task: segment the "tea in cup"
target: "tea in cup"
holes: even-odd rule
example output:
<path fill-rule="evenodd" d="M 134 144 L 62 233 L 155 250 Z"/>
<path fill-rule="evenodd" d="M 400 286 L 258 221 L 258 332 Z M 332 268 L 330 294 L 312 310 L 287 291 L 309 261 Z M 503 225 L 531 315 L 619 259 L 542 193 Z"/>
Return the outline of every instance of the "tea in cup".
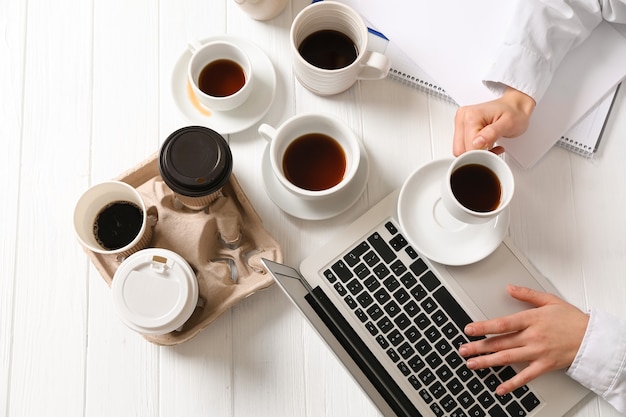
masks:
<path fill-rule="evenodd" d="M 259 128 L 259 133 L 270 142 L 269 157 L 273 172 L 283 186 L 294 195 L 304 199 L 323 199 L 337 194 L 347 187 L 354 178 L 359 167 L 361 152 L 359 138 L 345 122 L 328 115 L 310 113 L 297 115 L 287 120 L 276 129 L 264 123 Z"/>
<path fill-rule="evenodd" d="M 446 176 L 443 181 L 441 195 L 443 205 L 450 214 L 458 220 L 464 223 L 473 224 L 484 223 L 494 218 L 507 208 L 514 193 L 514 179 L 511 169 L 503 159 L 492 152 L 485 150 L 473 150 L 465 153 L 454 159 L 447 171 Z"/>
<path fill-rule="evenodd" d="M 328 0 L 312 3 L 302 10 L 293 21 L 290 32 L 290 38 L 294 72 L 300 83 L 309 90 L 320 95 L 330 95 L 342 92 L 349 88 L 358 80 L 385 78 L 390 68 L 390 60 L 384 55 L 377 52 L 368 51 L 368 29 L 360 15 L 352 8 L 344 4 Z"/>
<path fill-rule="evenodd" d="M 252 78 L 252 68 L 250 60 L 246 52 L 234 43 L 223 40 L 202 44 L 192 42 L 189 46 L 193 53 L 188 63 L 188 80 L 193 92 L 201 104 L 212 110 L 221 111 L 230 111 L 242 105 L 249 97 L 253 87 Z"/>

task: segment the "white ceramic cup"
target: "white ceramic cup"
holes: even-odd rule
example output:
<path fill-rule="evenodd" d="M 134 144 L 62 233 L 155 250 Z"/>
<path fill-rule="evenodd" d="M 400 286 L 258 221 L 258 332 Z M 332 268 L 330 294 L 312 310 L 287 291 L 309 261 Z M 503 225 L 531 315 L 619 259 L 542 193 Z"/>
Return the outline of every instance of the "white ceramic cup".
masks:
<path fill-rule="evenodd" d="M 293 68 L 296 76 L 300 83 L 309 90 L 320 95 L 330 95 L 342 92 L 351 87 L 357 80 L 366 79 L 382 79 L 388 74 L 390 67 L 390 60 L 384 55 L 376 52 L 368 51 L 368 29 L 362 18 L 354 9 L 341 3 L 326 0 L 311 4 L 298 13 L 291 26 L 290 35 L 290 40 L 293 59 Z M 323 30 L 334 30 L 342 33 L 351 39 L 357 50 L 357 57 L 352 63 L 344 67 L 336 69 L 324 69 L 311 64 L 299 53 L 298 49 L 303 41 L 310 35 Z"/>
<path fill-rule="evenodd" d="M 188 45 L 192 53 L 188 66 L 188 80 L 194 94 L 203 105 L 212 110 L 221 111 L 227 111 L 232 110 L 240 106 L 248 99 L 253 88 L 253 79 L 252 66 L 249 58 L 245 51 L 235 44 L 226 40 L 219 40 L 204 44 L 193 42 Z M 245 79 L 243 86 L 236 91 L 227 95 L 205 92 L 200 87 L 200 76 L 203 70 L 210 64 L 214 64 L 222 60 L 234 62 L 243 72 Z M 228 76 L 224 75 L 232 73 L 228 71 L 220 75 L 219 84 L 225 85 Z"/>
<path fill-rule="evenodd" d="M 128 255 L 143 248 L 147 247 L 152 237 L 152 226 L 150 225 L 145 203 L 137 190 L 128 184 L 120 181 L 108 181 L 91 186 L 78 200 L 74 211 L 73 220 L 75 232 L 78 239 L 84 247 L 94 252 L 102 254 Z M 113 203 L 127 200 L 139 207 L 142 212 L 142 223 L 135 237 L 128 244 L 116 249 L 107 249 L 98 242 L 94 231 L 96 218 L 103 209 Z"/>
<path fill-rule="evenodd" d="M 190 265 L 177 253 L 163 248 L 149 248 L 137 252 L 130 256 L 119 266 L 114 275 L 111 288 L 114 306 L 121 320 L 130 328 L 142 334 L 155 335 L 162 335 L 179 329 L 190 318 L 198 303 L 199 290 L 197 280 L 194 272 Z"/>
<path fill-rule="evenodd" d="M 269 20 L 277 16 L 282 12 L 289 2 L 289 0 L 235 0 L 235 1 L 247 15 L 256 20 Z"/>
<path fill-rule="evenodd" d="M 496 217 L 508 207 L 514 193 L 514 179 L 511 169 L 503 159 L 492 152 L 484 150 L 473 150 L 465 153 L 454 159 L 447 171 L 446 176 L 442 182 L 441 196 L 444 207 L 452 216 L 463 223 L 472 224 L 484 223 Z M 468 166 L 480 166 L 477 173 L 472 174 L 467 170 Z M 456 187 L 451 183 L 462 180 L 465 185 Z M 454 175 L 458 175 L 456 180 L 451 180 Z M 457 171 L 461 168 L 466 168 L 465 170 Z M 495 187 L 488 186 L 495 183 Z M 489 200 L 489 204 L 483 204 Z"/>
<path fill-rule="evenodd" d="M 310 113 L 306 113 L 294 116 L 287 120 L 276 129 L 266 124 L 262 124 L 258 130 L 263 137 L 270 142 L 269 149 L 269 158 L 273 172 L 283 186 L 293 194 L 303 199 L 322 199 L 336 195 L 346 188 L 354 179 L 358 169 L 361 157 L 360 140 L 348 124 L 329 115 Z M 299 186 L 290 181 L 284 167 L 285 155 L 290 146 L 298 139 L 311 134 L 320 134 L 330 137 L 340 146 L 345 158 L 345 168 L 339 182 L 329 188 L 321 189 L 310 189 Z M 322 174 L 328 168 L 313 162 L 309 172 Z M 323 164 L 329 159 L 323 155 L 318 155 Z M 318 159 L 313 157 L 310 161 L 305 161 L 304 166 Z"/>

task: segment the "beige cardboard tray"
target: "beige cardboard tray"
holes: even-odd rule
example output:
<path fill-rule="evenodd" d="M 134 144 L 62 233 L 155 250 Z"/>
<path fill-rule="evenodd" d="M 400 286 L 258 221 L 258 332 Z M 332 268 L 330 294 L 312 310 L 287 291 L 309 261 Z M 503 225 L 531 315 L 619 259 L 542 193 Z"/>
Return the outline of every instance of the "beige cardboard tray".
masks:
<path fill-rule="evenodd" d="M 157 158 L 159 154 L 154 155 L 115 179 L 128 183 L 138 190 L 145 202 L 148 213 L 154 223 L 152 240 L 149 246 L 169 249 L 179 254 L 189 263 L 196 273 L 199 286 L 199 303 L 189 320 L 179 329 L 164 335 L 142 335 L 149 341 L 159 345 L 177 345 L 192 338 L 240 300 L 272 284 L 273 280 L 261 263 L 262 257 L 282 263 L 282 252 L 276 240 L 265 230 L 259 217 L 233 174 L 222 190 L 223 196 L 214 201 L 206 210 L 197 211 L 177 207 L 173 194 L 159 175 Z M 110 287 L 121 260 L 112 255 L 103 255 L 84 248 L 92 262 Z M 237 237 L 240 233 L 240 241 L 234 245 L 227 244 Z"/>

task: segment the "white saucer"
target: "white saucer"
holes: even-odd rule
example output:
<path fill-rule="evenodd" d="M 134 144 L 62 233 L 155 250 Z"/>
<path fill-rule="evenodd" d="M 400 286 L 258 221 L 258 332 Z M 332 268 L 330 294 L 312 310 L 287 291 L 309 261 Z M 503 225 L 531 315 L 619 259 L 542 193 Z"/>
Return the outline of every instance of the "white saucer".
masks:
<path fill-rule="evenodd" d="M 271 61 L 259 47 L 249 40 L 240 37 L 221 35 L 201 40 L 201 44 L 217 40 L 227 40 L 241 47 L 248 54 L 254 68 L 254 81 L 256 85 L 247 101 L 240 107 L 230 111 L 218 111 L 209 109 L 200 103 L 196 98 L 188 84 L 187 73 L 188 62 L 193 54 L 190 50 L 186 49 L 179 58 L 174 67 L 172 77 L 172 91 L 175 103 L 183 115 L 192 123 L 210 128 L 221 134 L 235 133 L 249 128 L 261 119 L 267 112 L 274 99 L 276 88 L 276 73 Z"/>
<path fill-rule="evenodd" d="M 407 238 L 418 251 L 428 258 L 436 262 L 448 265 L 464 265 L 476 262 L 491 254 L 500 245 L 508 227 L 509 215 L 508 208 L 495 218 L 485 223 L 479 224 L 468 224 L 458 221 L 449 214 L 441 202 L 440 193 L 441 182 L 445 176 L 452 159 L 434 160 L 422 166 L 413 172 L 407 179 L 401 189 L 398 201 L 398 218 Z"/>
<path fill-rule="evenodd" d="M 275 204 L 279 206 L 285 212 L 295 217 L 306 220 L 321 220 L 330 218 L 340 214 L 345 211 L 355 203 L 362 194 L 367 183 L 369 172 L 369 163 L 367 154 L 364 147 L 361 143 L 361 157 L 358 169 L 354 179 L 343 192 L 335 196 L 331 196 L 323 200 L 305 200 L 297 197 L 285 188 L 274 174 L 271 165 L 268 153 L 269 145 L 265 148 L 262 160 L 262 174 L 266 192 Z"/>

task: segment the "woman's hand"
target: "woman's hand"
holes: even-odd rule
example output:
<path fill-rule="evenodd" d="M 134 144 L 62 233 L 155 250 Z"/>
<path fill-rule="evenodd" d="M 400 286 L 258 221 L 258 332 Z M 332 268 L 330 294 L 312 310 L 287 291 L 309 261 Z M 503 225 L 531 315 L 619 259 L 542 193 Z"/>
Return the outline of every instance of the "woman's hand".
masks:
<path fill-rule="evenodd" d="M 455 129 L 453 143 L 453 152 L 456 157 L 468 150 L 479 149 L 491 149 L 500 137 L 516 137 L 525 132 L 528 127 L 530 117 L 535 107 L 535 102 L 530 96 L 510 87 L 506 87 L 504 94 L 496 100 L 474 105 L 460 107 L 457 111 L 455 117 Z"/>
<path fill-rule="evenodd" d="M 504 317 L 480 322 L 471 323 L 466 326 L 465 333 L 470 336 L 494 336 L 460 346 L 459 353 L 464 357 L 468 357 L 467 366 L 471 369 L 478 369 L 527 362 L 529 365 L 512 378 L 498 386 L 495 392 L 499 395 L 504 395 L 526 384 L 533 379 L 547 372 L 570 366 L 576 356 L 585 334 L 589 318 L 585 313 L 554 295 L 526 288 L 509 285 L 506 289 L 513 298 L 532 304 L 534 308 Z"/>

